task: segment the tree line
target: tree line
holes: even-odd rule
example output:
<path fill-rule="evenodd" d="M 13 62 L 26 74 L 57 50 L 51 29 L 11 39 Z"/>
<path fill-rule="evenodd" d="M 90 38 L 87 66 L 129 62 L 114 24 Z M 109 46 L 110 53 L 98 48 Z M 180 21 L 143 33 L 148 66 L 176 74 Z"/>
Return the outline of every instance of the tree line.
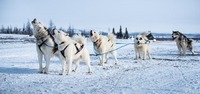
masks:
<path fill-rule="evenodd" d="M 29 21 L 25 24 L 24 23 L 22 28 L 9 26 L 5 27 L 2 25 L 0 29 L 0 33 L 3 34 L 23 34 L 32 36 L 33 35 L 31 25 Z"/>
<path fill-rule="evenodd" d="M 33 29 L 29 20 L 28 20 L 26 24 L 23 24 L 22 28 L 9 26 L 6 27 L 2 25 L 0 28 L 0 33 L 3 34 L 22 34 L 32 36 L 33 34 Z M 125 33 L 123 33 L 122 27 L 121 25 L 118 32 L 116 32 L 114 27 L 112 30 L 112 33 L 119 39 L 127 39 L 129 38 L 129 34 L 127 28 L 125 28 Z M 70 38 L 71 37 L 76 34 L 78 33 L 75 31 L 78 31 L 71 26 L 70 26 L 66 29 L 65 29 L 61 27 L 58 29 L 61 30 L 69 34 Z M 90 31 L 84 30 L 78 30 L 79 34 L 81 34 L 83 36 L 89 37 L 90 33 Z M 53 22 L 54 21 L 50 20 L 48 30 L 51 34 L 52 32 L 52 31 L 55 27 L 56 29 L 56 27 Z M 102 32 L 102 34 L 107 34 L 106 32 Z"/>
<path fill-rule="evenodd" d="M 115 28 L 112 29 L 112 33 L 115 35 L 117 35 L 115 36 L 119 39 L 128 39 L 129 37 L 129 35 L 127 27 L 125 29 L 125 33 L 123 34 L 122 30 L 122 26 L 120 26 L 119 30 L 120 31 L 116 33 L 115 30 Z"/>

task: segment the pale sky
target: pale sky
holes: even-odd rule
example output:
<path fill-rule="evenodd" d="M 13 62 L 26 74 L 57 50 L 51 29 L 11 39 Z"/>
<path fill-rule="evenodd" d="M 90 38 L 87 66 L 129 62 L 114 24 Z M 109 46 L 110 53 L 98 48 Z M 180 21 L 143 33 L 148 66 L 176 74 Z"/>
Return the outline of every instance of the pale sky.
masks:
<path fill-rule="evenodd" d="M 152 32 L 165 33 L 170 33 L 174 30 L 178 30 L 184 33 L 200 33 L 200 0 L 0 0 L 0 26 L 15 26 L 22 27 L 24 23 L 25 23 L 29 20 L 36 18 L 40 21 L 47 26 L 49 26 L 50 18 L 57 27 L 62 27 L 66 29 L 70 25 L 78 29 L 84 29 L 88 30 L 93 29 L 100 31 L 108 31 L 110 27 L 110 29 L 115 28 L 116 33 L 119 29 L 120 24 L 124 30 L 126 26 L 129 32 L 139 32 L 151 30 Z"/>

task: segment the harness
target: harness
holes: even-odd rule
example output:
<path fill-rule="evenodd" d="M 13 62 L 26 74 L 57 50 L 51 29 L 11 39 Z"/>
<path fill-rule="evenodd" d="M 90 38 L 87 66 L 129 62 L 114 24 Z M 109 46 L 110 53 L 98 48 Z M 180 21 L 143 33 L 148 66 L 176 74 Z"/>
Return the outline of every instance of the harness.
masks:
<path fill-rule="evenodd" d="M 74 44 L 74 45 L 77 51 L 76 50 L 75 56 L 77 54 L 83 49 L 84 45 L 81 45 L 79 49 L 77 46 L 77 43 Z M 64 58 L 66 57 L 64 53 L 64 52 L 66 49 L 70 44 L 66 45 L 68 46 L 64 46 L 66 47 L 62 50 L 60 52 Z M 64 44 L 64 42 L 62 42 L 58 45 Z"/>
<path fill-rule="evenodd" d="M 96 51 L 101 45 L 100 39 L 96 40 L 98 41 L 93 42 L 93 48 L 96 55 L 100 55 L 101 54 Z M 114 45 L 113 43 L 110 47 L 110 48 L 114 46 Z M 99 40 L 100 44 L 98 46 L 98 42 Z M 108 43 L 110 40 L 111 39 L 108 39 Z M 107 53 L 112 52 L 112 50 L 110 51 Z M 104 54 L 106 53 L 101 53 Z"/>
<path fill-rule="evenodd" d="M 38 43 L 41 42 L 40 44 L 37 44 L 40 51 L 43 53 L 41 49 L 41 47 L 44 43 L 45 44 L 46 41 L 48 40 L 49 36 L 48 34 L 47 36 L 43 38 L 37 39 Z"/>
<path fill-rule="evenodd" d="M 60 52 L 65 59 L 65 57 L 64 53 L 65 49 L 69 46 L 69 43 L 64 49 L 60 51 Z"/>
<path fill-rule="evenodd" d="M 101 45 L 101 40 L 99 39 L 97 40 L 94 42 L 93 43 L 94 46 L 95 44 L 98 49 Z M 100 42 L 99 46 L 98 43 L 98 42 Z"/>

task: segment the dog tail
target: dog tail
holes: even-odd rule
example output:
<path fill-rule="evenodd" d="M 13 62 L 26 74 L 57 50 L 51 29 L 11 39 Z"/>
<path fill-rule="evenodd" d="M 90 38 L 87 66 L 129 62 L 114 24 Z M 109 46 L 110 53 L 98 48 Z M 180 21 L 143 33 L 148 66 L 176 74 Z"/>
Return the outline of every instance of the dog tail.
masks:
<path fill-rule="evenodd" d="M 187 46 L 189 49 L 190 50 L 194 49 L 193 48 L 193 39 L 188 39 L 187 42 L 188 42 L 188 46 Z"/>
<path fill-rule="evenodd" d="M 77 36 L 75 39 L 76 42 L 81 44 L 85 44 L 85 38 L 82 36 Z"/>
<path fill-rule="evenodd" d="M 108 36 L 108 40 L 112 42 L 113 43 L 115 43 L 115 40 L 116 38 L 114 34 L 109 34 Z"/>

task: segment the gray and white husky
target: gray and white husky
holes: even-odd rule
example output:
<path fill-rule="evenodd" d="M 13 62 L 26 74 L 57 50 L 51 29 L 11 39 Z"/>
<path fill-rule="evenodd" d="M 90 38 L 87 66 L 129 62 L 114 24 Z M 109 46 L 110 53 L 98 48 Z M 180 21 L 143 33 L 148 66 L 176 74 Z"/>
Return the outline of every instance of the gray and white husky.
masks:
<path fill-rule="evenodd" d="M 180 53 L 180 55 L 186 55 L 186 51 L 187 49 L 191 51 L 193 55 L 194 55 L 192 43 L 192 39 L 187 38 L 185 35 L 178 31 L 172 31 L 172 39 L 176 41 L 177 47 Z"/>
<path fill-rule="evenodd" d="M 154 41 L 152 42 L 156 42 L 156 40 L 152 34 L 151 31 L 147 31 L 149 32 L 143 32 L 139 35 L 145 36 L 149 41 L 149 42 Z"/>
<path fill-rule="evenodd" d="M 49 69 L 50 61 L 51 57 L 55 56 L 54 55 L 58 56 L 58 49 L 53 37 L 52 36 L 47 29 L 42 23 L 37 21 L 37 19 L 35 19 L 31 22 L 33 26 L 33 34 L 36 39 L 36 48 L 38 56 L 39 66 L 39 73 L 42 73 L 47 74 Z M 43 63 L 42 65 L 43 56 L 46 62 L 46 66 L 43 68 Z"/>

